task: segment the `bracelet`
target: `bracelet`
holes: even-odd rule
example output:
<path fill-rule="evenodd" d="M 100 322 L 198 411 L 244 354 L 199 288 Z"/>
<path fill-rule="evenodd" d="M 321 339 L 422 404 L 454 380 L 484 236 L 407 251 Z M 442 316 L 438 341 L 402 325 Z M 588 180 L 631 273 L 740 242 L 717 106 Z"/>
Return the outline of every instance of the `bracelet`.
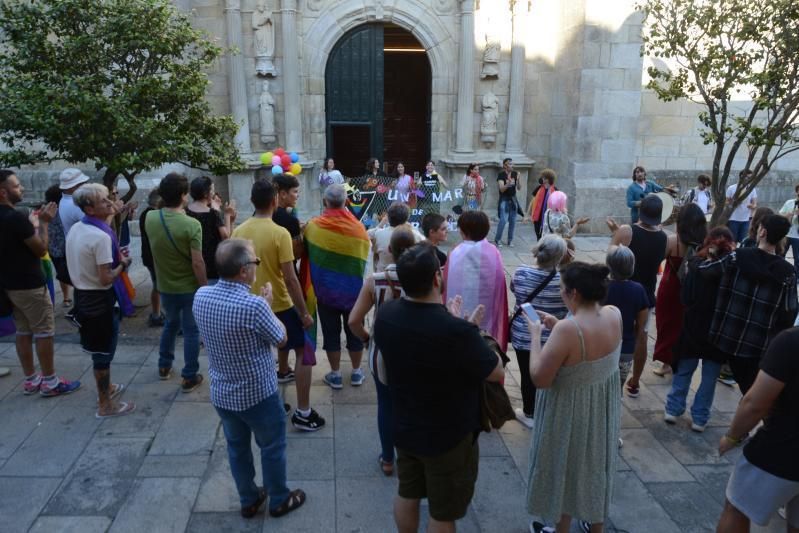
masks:
<path fill-rule="evenodd" d="M 724 438 L 734 445 L 739 445 L 742 441 L 741 439 L 737 439 L 733 437 L 728 434 L 724 434 Z"/>

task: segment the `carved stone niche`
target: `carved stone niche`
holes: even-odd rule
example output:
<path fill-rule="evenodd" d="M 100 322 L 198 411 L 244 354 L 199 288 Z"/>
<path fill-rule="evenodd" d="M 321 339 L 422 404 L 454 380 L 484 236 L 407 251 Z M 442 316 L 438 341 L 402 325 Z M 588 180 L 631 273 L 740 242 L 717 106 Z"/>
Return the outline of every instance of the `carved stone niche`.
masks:
<path fill-rule="evenodd" d="M 482 96 L 481 103 L 481 107 L 482 111 L 480 127 L 481 141 L 487 146 L 493 145 L 496 141 L 496 137 L 498 132 L 497 124 L 498 118 L 498 98 L 494 93 L 489 91 Z"/>
<path fill-rule="evenodd" d="M 256 71 L 257 75 L 265 77 L 275 77 L 277 72 L 273 62 L 275 53 L 274 15 L 265 0 L 259 0 L 256 9 L 253 13 L 252 18 L 252 26 L 255 35 L 254 44 L 256 60 Z"/>

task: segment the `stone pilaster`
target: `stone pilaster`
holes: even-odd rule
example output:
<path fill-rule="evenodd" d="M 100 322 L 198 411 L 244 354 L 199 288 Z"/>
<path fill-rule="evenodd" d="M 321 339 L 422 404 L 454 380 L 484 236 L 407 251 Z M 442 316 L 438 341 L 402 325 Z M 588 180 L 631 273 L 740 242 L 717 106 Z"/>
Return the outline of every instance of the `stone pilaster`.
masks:
<path fill-rule="evenodd" d="M 474 119 L 475 72 L 474 57 L 475 44 L 474 39 L 474 0 L 461 0 L 461 32 L 460 41 L 458 78 L 458 99 L 455 152 L 464 153 L 473 153 Z"/>
<path fill-rule="evenodd" d="M 524 110 L 525 64 L 525 37 L 528 8 L 528 0 L 512 0 L 513 4 L 512 11 L 512 22 L 513 28 L 512 37 L 509 103 L 506 140 L 506 154 L 522 154 L 522 139 Z"/>
<path fill-rule="evenodd" d="M 235 141 L 242 153 L 251 153 L 248 105 L 244 64 L 244 56 L 240 53 L 229 53 L 227 58 L 228 72 L 228 83 L 231 115 L 240 127 L 235 137 Z M 241 0 L 225 0 L 225 15 L 227 30 L 227 45 L 229 49 L 238 50 L 243 50 L 242 24 L 241 13 Z"/>
<path fill-rule="evenodd" d="M 299 58 L 297 42 L 297 0 L 281 0 L 281 29 L 283 52 L 283 90 L 285 122 L 285 149 L 300 153 L 304 152 L 303 143 L 299 65 Z"/>

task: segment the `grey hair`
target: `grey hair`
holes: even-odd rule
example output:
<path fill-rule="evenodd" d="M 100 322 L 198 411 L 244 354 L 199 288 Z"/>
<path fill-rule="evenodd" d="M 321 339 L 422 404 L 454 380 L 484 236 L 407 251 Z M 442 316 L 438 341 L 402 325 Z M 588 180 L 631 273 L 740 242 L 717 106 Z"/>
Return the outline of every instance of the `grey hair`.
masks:
<path fill-rule="evenodd" d="M 345 203 L 347 195 L 346 191 L 342 185 L 338 184 L 332 184 L 325 189 L 324 197 L 327 207 L 335 209 L 343 207 Z"/>
<path fill-rule="evenodd" d="M 72 198 L 75 205 L 85 212 L 85 207 L 95 206 L 100 197 L 104 194 L 108 196 L 109 192 L 107 187 L 98 183 L 86 183 L 73 192 Z"/>
<path fill-rule="evenodd" d="M 234 278 L 239 275 L 242 267 L 248 264 L 251 260 L 251 251 L 252 243 L 249 239 L 229 238 L 220 243 L 215 254 L 215 260 L 218 274 L 223 278 Z"/>
<path fill-rule="evenodd" d="M 556 268 L 567 251 L 567 246 L 565 240 L 557 234 L 547 234 L 540 239 L 534 247 L 532 251 L 538 267 L 545 270 L 550 270 Z"/>
<path fill-rule="evenodd" d="M 623 245 L 619 245 L 610 247 L 607 253 L 605 262 L 610 271 L 611 277 L 616 280 L 624 280 L 629 279 L 633 275 L 635 267 L 635 257 L 631 249 Z"/>

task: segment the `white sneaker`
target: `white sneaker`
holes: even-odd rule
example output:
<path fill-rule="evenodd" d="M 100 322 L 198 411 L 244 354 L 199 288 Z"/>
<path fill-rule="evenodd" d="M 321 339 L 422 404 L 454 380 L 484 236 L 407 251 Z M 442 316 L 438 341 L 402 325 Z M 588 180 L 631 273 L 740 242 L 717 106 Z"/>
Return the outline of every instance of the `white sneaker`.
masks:
<path fill-rule="evenodd" d="M 534 425 L 534 417 L 528 417 L 521 408 L 516 408 L 514 411 L 517 420 L 528 429 L 532 429 Z"/>
<path fill-rule="evenodd" d="M 700 425 L 692 422 L 691 426 L 691 430 L 695 431 L 700 433 L 705 431 L 706 425 Z"/>
<path fill-rule="evenodd" d="M 786 510 L 785 506 L 778 508 L 778 513 L 781 518 L 785 520 L 786 518 Z"/>
<path fill-rule="evenodd" d="M 664 421 L 668 424 L 674 425 L 677 421 L 677 417 L 668 413 L 664 413 Z"/>
<path fill-rule="evenodd" d="M 624 442 L 621 437 L 620 439 L 619 437 L 618 442 L 618 447 L 621 448 L 623 447 L 624 443 Z"/>

